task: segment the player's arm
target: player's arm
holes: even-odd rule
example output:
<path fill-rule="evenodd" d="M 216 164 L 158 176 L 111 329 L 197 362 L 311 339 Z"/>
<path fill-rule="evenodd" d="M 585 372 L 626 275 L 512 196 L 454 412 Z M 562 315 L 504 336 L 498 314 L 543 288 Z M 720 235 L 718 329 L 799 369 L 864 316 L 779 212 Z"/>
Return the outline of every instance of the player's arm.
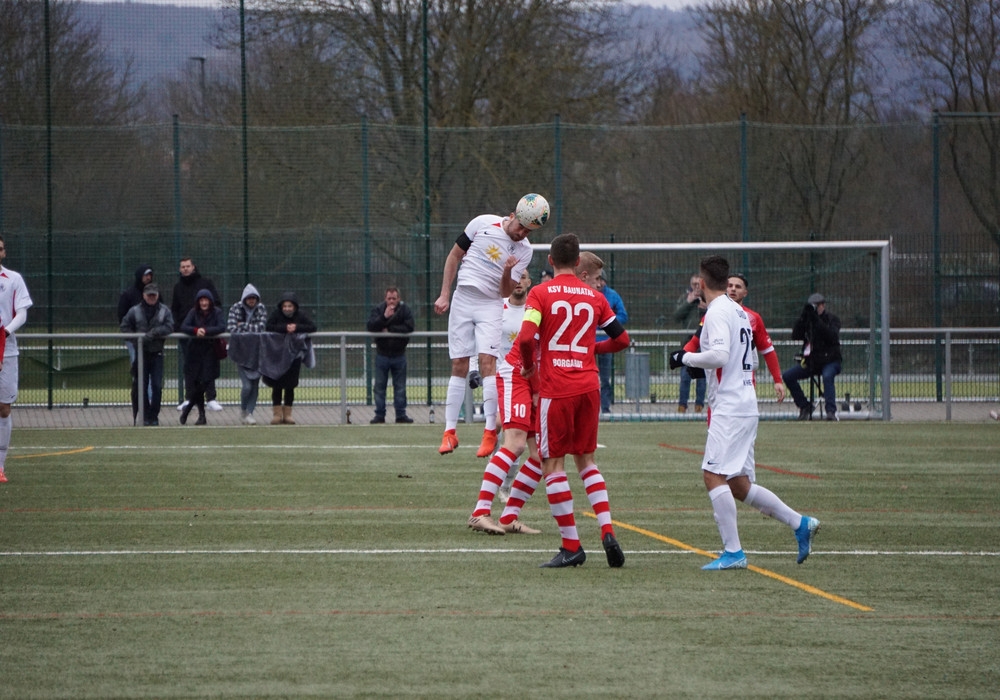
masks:
<path fill-rule="evenodd" d="M 630 344 L 630 338 L 622 323 L 615 318 L 602 329 L 609 337 L 605 340 L 599 342 L 595 344 L 595 354 L 606 354 L 618 352 L 627 348 Z"/>
<path fill-rule="evenodd" d="M 529 307 L 526 310 L 519 334 L 515 342 L 518 346 L 521 357 L 522 368 L 521 373 L 523 377 L 530 378 L 534 373 L 536 368 L 535 361 L 536 355 L 537 335 L 541 319 L 541 313 L 537 310 Z"/>
<path fill-rule="evenodd" d="M 514 256 L 509 256 L 505 261 L 501 280 L 500 291 L 501 297 L 506 298 L 510 296 L 519 281 L 520 274 L 519 273 L 516 280 L 513 276 L 513 271 L 515 267 L 519 262 L 518 258 Z"/>
<path fill-rule="evenodd" d="M 440 294 L 434 305 L 434 309 L 437 314 L 443 314 L 448 311 L 450 305 L 451 287 L 455 280 L 460 263 L 472 242 L 464 232 L 459 237 L 449 253 L 445 261 Z"/>
<path fill-rule="evenodd" d="M 4 329 L 5 331 L 5 335 L 8 336 L 12 334 L 23 326 L 27 320 L 27 308 L 23 308 L 21 309 L 16 309 L 13 317 Z"/>

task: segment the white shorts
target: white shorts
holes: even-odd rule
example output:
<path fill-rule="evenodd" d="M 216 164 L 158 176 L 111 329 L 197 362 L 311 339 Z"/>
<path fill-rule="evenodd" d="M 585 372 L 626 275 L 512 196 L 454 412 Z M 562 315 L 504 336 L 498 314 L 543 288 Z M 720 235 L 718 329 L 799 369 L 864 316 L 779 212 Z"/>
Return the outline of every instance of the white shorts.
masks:
<path fill-rule="evenodd" d="M 757 432 L 758 416 L 722 416 L 712 413 L 702 466 L 703 470 L 724 476 L 728 479 L 738 476 L 747 476 L 751 483 L 755 482 L 755 472 L 754 445 Z"/>
<path fill-rule="evenodd" d="M 449 355 L 451 359 L 465 358 L 480 354 L 484 354 L 499 357 L 503 315 L 503 300 L 498 296 L 490 296 L 473 287 L 459 286 L 456 290 L 450 306 L 448 330 Z"/>
<path fill-rule="evenodd" d="M 0 373 L 0 403 L 7 404 L 13 404 L 17 398 L 18 392 L 18 380 L 19 376 L 18 361 L 18 356 L 14 355 L 4 359 Z"/>

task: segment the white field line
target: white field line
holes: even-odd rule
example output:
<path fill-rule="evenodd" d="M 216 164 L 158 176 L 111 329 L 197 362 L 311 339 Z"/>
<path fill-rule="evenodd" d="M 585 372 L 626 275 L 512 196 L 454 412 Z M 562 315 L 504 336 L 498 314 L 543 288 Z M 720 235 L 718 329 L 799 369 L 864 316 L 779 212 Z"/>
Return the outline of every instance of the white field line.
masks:
<path fill-rule="evenodd" d="M 173 549 L 151 550 L 83 550 L 29 551 L 0 551 L 0 557 L 58 557 L 81 556 L 205 556 L 274 555 L 293 556 L 316 555 L 368 555 L 459 554 L 514 554 L 551 552 L 551 548 L 534 549 L 454 548 L 426 549 L 422 548 L 404 549 L 356 549 L 339 548 L 335 549 Z M 984 551 L 932 550 L 908 551 L 847 550 L 843 551 L 813 551 L 810 556 L 910 556 L 993 557 L 1000 556 L 1000 551 Z M 624 550 L 631 555 L 694 555 L 696 552 L 673 550 Z M 797 552 L 790 551 L 746 550 L 747 554 L 765 556 L 791 556 Z"/>
<path fill-rule="evenodd" d="M 129 450 L 156 451 L 189 450 L 228 450 L 239 449 L 268 450 L 358 450 L 438 449 L 438 444 L 421 443 L 419 444 L 383 444 L 373 445 L 369 444 L 347 445 L 342 444 L 326 445 L 279 444 L 267 445 L 241 444 L 224 445 L 220 444 L 200 445 L 116 445 L 92 446 L 92 450 Z M 11 457 L 15 454 L 29 454 L 80 449 L 80 445 L 72 446 L 34 446 L 11 451 Z M 478 448 L 478 444 L 471 444 L 459 446 L 459 449 Z M 604 444 L 598 444 L 598 448 L 606 448 Z"/>

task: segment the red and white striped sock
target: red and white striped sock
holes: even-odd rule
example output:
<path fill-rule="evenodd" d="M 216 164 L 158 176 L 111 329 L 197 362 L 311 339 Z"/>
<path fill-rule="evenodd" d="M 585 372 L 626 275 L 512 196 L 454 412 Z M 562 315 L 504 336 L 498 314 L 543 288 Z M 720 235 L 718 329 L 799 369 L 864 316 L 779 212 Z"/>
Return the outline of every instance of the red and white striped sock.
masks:
<path fill-rule="evenodd" d="M 608 495 L 605 481 L 601 473 L 596 465 L 591 464 L 579 474 L 584 484 L 588 498 L 600 525 L 602 538 L 607 533 L 614 535 Z"/>
<path fill-rule="evenodd" d="M 472 513 L 473 517 L 490 515 L 492 504 L 498 490 L 511 467 L 519 457 L 506 448 L 501 448 L 489 461 L 485 469 L 476 507 Z"/>
<path fill-rule="evenodd" d="M 550 506 L 550 510 L 559 528 L 562 539 L 562 547 L 571 552 L 578 551 L 581 547 L 573 510 L 573 498 L 565 471 L 551 473 L 545 477 L 546 493 Z"/>
<path fill-rule="evenodd" d="M 510 524 L 518 518 L 521 510 L 536 490 L 542 475 L 540 464 L 536 458 L 528 458 L 518 472 L 511 487 L 509 498 L 500 518 L 500 524 Z"/>

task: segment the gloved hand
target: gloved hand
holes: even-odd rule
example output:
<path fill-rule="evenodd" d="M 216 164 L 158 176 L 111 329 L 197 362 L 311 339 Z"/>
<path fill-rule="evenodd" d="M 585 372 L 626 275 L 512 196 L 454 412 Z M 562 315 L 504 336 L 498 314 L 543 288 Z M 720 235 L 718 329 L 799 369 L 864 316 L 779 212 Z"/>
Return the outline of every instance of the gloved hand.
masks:
<path fill-rule="evenodd" d="M 472 370 L 468 376 L 468 381 L 470 389 L 476 389 L 482 385 L 482 376 L 478 370 Z"/>
<path fill-rule="evenodd" d="M 682 359 L 686 353 L 686 351 L 682 349 L 675 351 L 671 353 L 669 361 L 669 365 L 670 369 L 676 369 L 682 367 L 683 365 Z"/>

